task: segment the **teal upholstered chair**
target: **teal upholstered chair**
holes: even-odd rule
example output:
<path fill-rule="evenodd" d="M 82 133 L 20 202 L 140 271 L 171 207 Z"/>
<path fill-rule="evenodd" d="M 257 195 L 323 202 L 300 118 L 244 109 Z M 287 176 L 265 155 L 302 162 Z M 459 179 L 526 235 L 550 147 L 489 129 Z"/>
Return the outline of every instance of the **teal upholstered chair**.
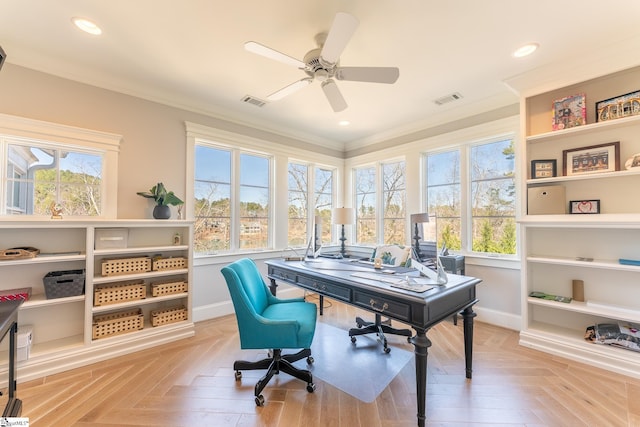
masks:
<path fill-rule="evenodd" d="M 221 270 L 231 294 L 238 325 L 241 345 L 241 349 L 269 349 L 271 357 L 255 362 L 235 361 L 234 366 L 236 380 L 241 380 L 241 370 L 267 369 L 266 373 L 255 386 L 255 400 L 258 407 L 264 404 L 262 391 L 273 376 L 281 371 L 307 382 L 307 392 L 315 391 L 311 373 L 307 370 L 297 368 L 291 363 L 306 357 L 308 365 L 313 363 L 310 347 L 315 333 L 317 310 L 315 303 L 305 302 L 303 298 L 280 299 L 271 294 L 253 260 L 244 257 L 226 266 Z M 301 349 L 297 353 L 282 355 L 282 349 Z"/>

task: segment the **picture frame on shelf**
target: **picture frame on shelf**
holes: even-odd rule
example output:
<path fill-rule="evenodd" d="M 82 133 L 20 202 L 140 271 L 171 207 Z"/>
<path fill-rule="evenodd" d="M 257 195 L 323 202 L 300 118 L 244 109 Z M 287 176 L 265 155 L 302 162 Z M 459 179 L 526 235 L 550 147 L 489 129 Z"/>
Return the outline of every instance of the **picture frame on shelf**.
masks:
<path fill-rule="evenodd" d="M 620 144 L 617 140 L 616 142 L 607 143 L 572 149 L 563 150 L 563 176 L 569 176 L 620 171 Z"/>
<path fill-rule="evenodd" d="M 578 200 L 569 202 L 569 210 L 570 214 L 600 214 L 600 199 L 595 199 L 593 200 Z"/>
<path fill-rule="evenodd" d="M 566 129 L 586 124 L 586 95 L 582 93 L 562 98 L 554 101 L 552 108 L 553 117 L 552 122 L 552 130 L 559 130 Z"/>
<path fill-rule="evenodd" d="M 596 122 L 600 122 L 612 120 L 636 115 L 640 115 L 640 90 L 633 92 L 596 102 L 595 106 L 596 112 Z"/>
<path fill-rule="evenodd" d="M 531 179 L 549 178 L 557 176 L 557 163 L 556 159 L 548 159 L 544 160 L 531 160 Z"/>

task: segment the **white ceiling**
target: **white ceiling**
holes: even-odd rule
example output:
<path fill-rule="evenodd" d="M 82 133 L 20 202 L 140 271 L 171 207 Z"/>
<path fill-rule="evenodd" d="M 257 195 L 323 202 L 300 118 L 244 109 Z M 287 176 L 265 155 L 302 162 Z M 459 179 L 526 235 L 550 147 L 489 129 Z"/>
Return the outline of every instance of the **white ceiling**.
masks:
<path fill-rule="evenodd" d="M 638 54 L 640 0 L 592 0 L 570 1 L 546 0 L 321 0 L 110 0 L 0 0 L 0 42 L 10 63 L 102 87 L 239 122 L 316 143 L 346 150 L 517 103 L 519 98 L 504 81 L 524 82 L 538 70 L 546 70 L 547 80 L 562 72 L 564 80 L 582 62 L 597 65 L 617 50 Z M 349 106 L 344 112 L 334 113 L 316 82 L 286 98 L 258 107 L 240 101 L 247 94 L 264 100 L 267 95 L 306 76 L 300 69 L 244 51 L 243 43 L 254 40 L 300 60 L 306 52 L 316 47 L 314 36 L 329 29 L 337 11 L 352 13 L 361 22 L 339 60 L 342 66 L 398 66 L 400 79 L 393 85 L 341 81 L 337 82 Z M 104 32 L 98 37 L 82 33 L 70 23 L 74 15 L 93 19 Z M 538 42 L 541 48 L 531 57 L 516 59 L 510 53 L 526 42 Z M 463 99 L 438 107 L 433 100 L 457 91 Z M 338 120 L 347 119 L 352 125 L 340 128 Z"/>

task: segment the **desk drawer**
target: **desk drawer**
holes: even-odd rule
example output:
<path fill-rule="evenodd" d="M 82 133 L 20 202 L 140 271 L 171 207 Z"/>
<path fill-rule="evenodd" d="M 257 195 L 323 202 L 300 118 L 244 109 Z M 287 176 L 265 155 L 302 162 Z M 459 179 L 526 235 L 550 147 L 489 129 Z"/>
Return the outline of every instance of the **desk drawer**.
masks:
<path fill-rule="evenodd" d="M 286 281 L 295 284 L 297 281 L 297 276 L 295 273 L 288 271 L 279 269 L 269 266 L 268 269 L 268 275 L 274 279 Z"/>
<path fill-rule="evenodd" d="M 403 321 L 411 321 L 411 305 L 387 299 L 383 297 L 370 294 L 364 292 L 354 291 L 354 304 L 370 311 L 372 311 Z"/>
<path fill-rule="evenodd" d="M 321 294 L 341 301 L 350 302 L 350 289 L 331 283 L 309 277 L 299 276 L 298 281 L 299 285 L 317 292 Z"/>

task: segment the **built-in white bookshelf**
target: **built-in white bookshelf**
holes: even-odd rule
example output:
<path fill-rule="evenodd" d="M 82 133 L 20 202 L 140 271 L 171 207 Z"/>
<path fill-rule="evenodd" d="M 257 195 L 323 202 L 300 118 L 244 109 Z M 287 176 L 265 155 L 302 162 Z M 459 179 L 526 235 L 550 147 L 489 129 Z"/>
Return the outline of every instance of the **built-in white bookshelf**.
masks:
<path fill-rule="evenodd" d="M 520 344 L 628 375 L 640 377 L 640 353 L 615 347 L 595 344 L 585 339 L 586 328 L 598 323 L 640 322 L 640 266 L 620 264 L 619 259 L 640 259 L 638 242 L 640 238 L 640 199 L 634 195 L 640 181 L 640 168 L 625 169 L 625 161 L 640 152 L 640 115 L 596 122 L 596 102 L 638 90 L 637 83 L 640 79 L 640 68 L 634 68 L 543 93 L 529 95 L 523 98 L 521 104 L 524 143 L 522 169 L 527 175 L 522 184 L 523 214 L 519 219 L 523 252 L 522 275 L 522 323 Z M 619 142 L 620 168 L 616 171 L 563 176 L 563 151 Z M 586 94 L 587 124 L 562 130 L 551 131 L 553 101 L 577 94 Z M 565 193 L 565 214 L 543 215 L 527 215 L 527 190 L 541 186 L 563 186 Z M 531 297 L 533 291 L 562 296 L 572 297 L 572 280 L 584 281 L 584 301 L 559 302 Z M 531 160 L 556 160 L 558 174 L 554 177 L 536 178 L 531 176 Z M 600 214 L 570 214 L 570 201 L 599 200 Z"/>
<path fill-rule="evenodd" d="M 193 263 L 191 246 L 192 222 L 177 220 L 52 220 L 22 220 L 2 219 L 0 223 L 0 244 L 2 248 L 29 247 L 37 248 L 41 253 L 34 258 L 9 260 L 0 260 L 0 272 L 3 278 L 0 290 L 31 287 L 31 297 L 19 308 L 18 325 L 31 325 L 33 329 L 33 341 L 29 359 L 18 363 L 18 382 L 24 381 L 194 335 L 192 316 L 191 288 Z M 168 270 L 101 276 L 101 264 L 106 260 L 128 257 L 157 257 L 164 258 L 179 257 L 185 260 L 184 267 Z M 95 317 L 128 309 L 138 309 L 144 314 L 144 327 L 140 330 L 127 331 L 112 336 L 92 337 L 93 324 Z M 84 293 L 77 295 L 47 299 L 43 279 L 48 272 L 84 270 L 85 276 Z M 133 280 L 142 281 L 147 288 L 146 298 L 113 303 L 106 305 L 94 305 L 94 291 L 96 287 Z M 151 312 L 174 306 L 185 307 L 187 319 L 153 327 L 150 320 Z M 186 291 L 167 295 L 152 297 L 150 287 L 156 281 L 182 281 L 186 283 Z M 95 236 L 114 229 L 127 236 L 123 247 L 101 248 Z M 7 369 L 8 358 L 6 348 L 0 348 L 0 371 Z"/>

